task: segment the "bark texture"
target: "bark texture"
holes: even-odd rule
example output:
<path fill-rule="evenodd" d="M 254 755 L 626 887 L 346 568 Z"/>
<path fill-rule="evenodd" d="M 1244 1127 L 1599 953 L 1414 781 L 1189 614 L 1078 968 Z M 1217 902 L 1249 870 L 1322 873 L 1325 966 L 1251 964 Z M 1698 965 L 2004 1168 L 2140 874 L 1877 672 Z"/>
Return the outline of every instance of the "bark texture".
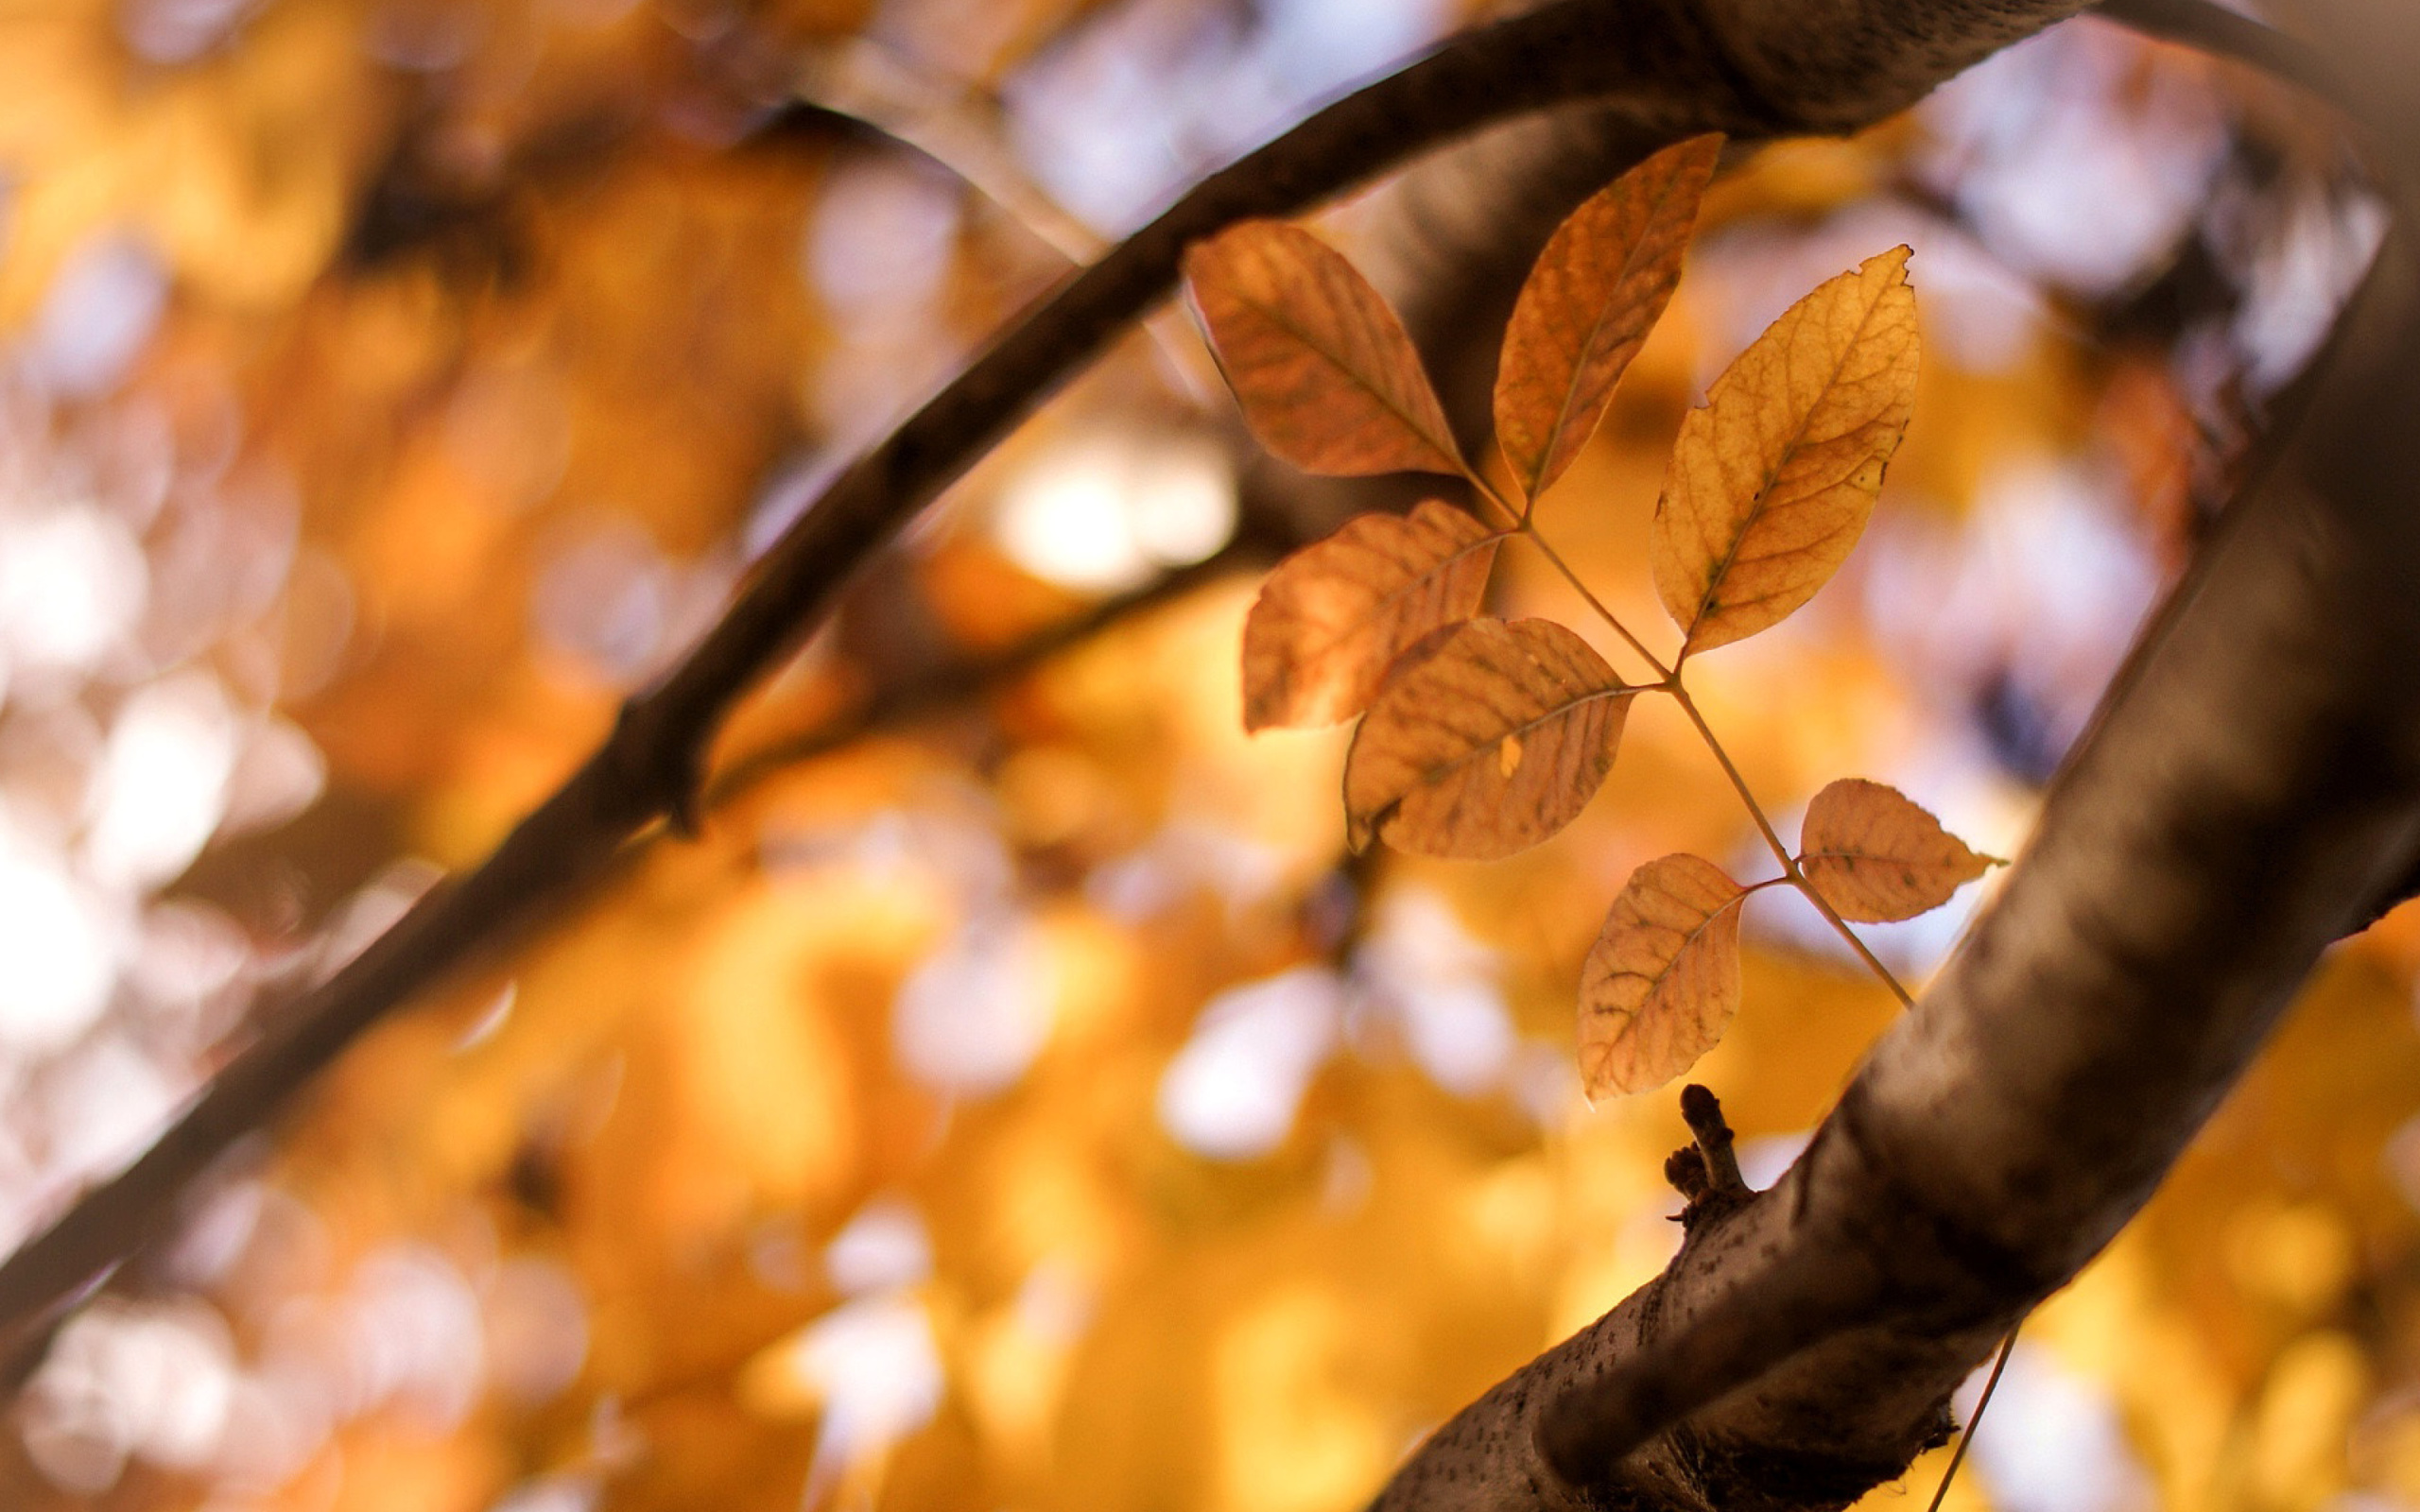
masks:
<path fill-rule="evenodd" d="M 609 873 L 623 844 L 658 822 L 691 823 L 706 751 L 730 707 L 821 623 L 842 587 L 909 519 L 1115 336 L 1171 293 L 1184 247 L 1243 217 L 1295 213 L 1435 146 L 1529 112 L 1595 100 L 1631 123 L 1641 150 L 1713 129 L 1742 139 L 1854 128 L 1898 109 L 2007 42 L 2076 12 L 2083 0 L 1558 0 L 1469 34 L 1312 117 L 1198 187 L 1036 308 L 884 441 L 838 476 L 765 556 L 714 630 L 655 688 L 630 702 L 607 742 L 477 868 L 432 893 L 344 970 L 280 1013 L 259 1041 L 233 1058 L 151 1149 L 0 1265 L 0 1349 L 20 1362 L 60 1315 L 173 1217 L 178 1194 L 235 1140 L 258 1126 L 366 1028 L 445 975 L 523 935 Z"/>
<path fill-rule="evenodd" d="M 1879 1045 L 1806 1156 L 1774 1191 L 1751 1197 L 1713 1183 L 1668 1275 L 1476 1401 L 1419 1452 L 1379 1499 L 1384 1509 L 1842 1507 L 1946 1431 L 1945 1396 L 2019 1315 L 2096 1253 L 2140 1204 L 2252 1055 L 2318 952 L 2411 871 L 2420 845 L 2420 527 L 2402 496 L 2420 463 L 2420 281 L 2403 241 L 2391 244 L 2296 442 L 2247 498 L 2146 639 L 2049 802 L 2041 833 L 1934 990 Z M 608 874 L 630 837 L 692 803 L 702 753 L 727 708 L 812 629 L 870 554 L 1091 355 L 1169 292 L 1184 247 L 1240 217 L 1298 210 L 1430 145 L 1492 127 L 1471 146 L 1415 169 L 1391 197 L 1398 262 L 1382 270 L 1477 431 L 1495 332 L 1536 246 L 1570 203 L 1656 146 L 1709 128 L 1747 140 L 1869 125 L 1993 50 L 2079 9 L 2076 0 L 1559 0 L 1471 37 L 1330 110 L 1204 184 L 1046 302 L 827 491 L 771 552 L 723 622 L 663 685 L 633 703 L 609 742 L 481 868 L 425 902 L 225 1072 L 153 1151 L 0 1268 L 0 1326 L 29 1338 L 168 1216 L 181 1187 L 382 1014 Z M 2420 125 L 2394 75 L 2420 55 L 2420 19 L 2391 0 L 2305 0 L 2312 40 L 2345 71 L 2388 173 L 2419 159 Z M 2135 0 L 2175 22 L 2187 0 Z"/>
<path fill-rule="evenodd" d="M 1427 1443 L 1379 1500 L 1380 1508 L 1837 1508 L 1888 1478 L 1943 1432 L 1945 1398 L 2019 1316 L 2082 1268 L 2137 1210 L 2255 1053 L 2323 948 L 2369 918 L 2420 858 L 2420 519 L 2407 496 L 2420 458 L 2420 279 L 2404 215 L 2303 402 L 2306 419 L 2144 637 L 2048 801 L 2041 829 L 1990 909 L 1920 1005 L 1880 1041 L 1806 1153 L 1773 1191 L 1694 1231 L 1664 1278 L 1489 1393 Z M 2420 162 L 2420 105 L 2394 88 L 2394 61 L 2420 58 L 2420 16 L 2383 2 L 2323 0 L 2304 11 L 2323 60 L 2363 60 L 2342 88 L 2391 185 Z"/>

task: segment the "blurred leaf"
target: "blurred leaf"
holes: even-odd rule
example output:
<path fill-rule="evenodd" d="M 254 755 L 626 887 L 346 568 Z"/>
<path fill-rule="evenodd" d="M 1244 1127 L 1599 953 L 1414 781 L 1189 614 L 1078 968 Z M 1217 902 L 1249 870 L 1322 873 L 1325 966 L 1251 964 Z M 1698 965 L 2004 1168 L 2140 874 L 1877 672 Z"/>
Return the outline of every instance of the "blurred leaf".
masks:
<path fill-rule="evenodd" d="M 689 845 L 642 848 L 577 916 L 357 1045 L 119 1311 L 121 1350 L 66 1362 L 0 1471 L 0 1506 L 247 1504 L 792 1508 L 812 1478 L 824 1504 L 1340 1512 L 1366 1503 L 1405 1442 L 1665 1265 L 1670 1110 L 1647 1097 L 1582 1118 L 1537 1095 L 1530 1037 L 1570 1032 L 1573 974 L 1612 902 L 1596 879 L 1671 850 L 1726 855 L 1739 815 L 1680 721 L 1650 721 L 1624 760 L 1623 819 L 1492 867 L 1338 868 L 1335 788 L 1350 729 L 1258 742 L 1236 717 L 1236 630 L 1261 584 L 1228 576 L 973 696 L 942 674 L 1080 610 L 963 519 L 941 524 L 726 731 L 734 750 L 799 738 L 895 694 L 934 715 L 762 777 Z M 1194 49 L 1213 4 L 1004 0 L 983 7 L 787 0 L 702 31 L 610 4 L 278 6 L 135 1 L 13 7 L 0 26 L 0 154 L 9 182 L 0 311 L 23 349 L 0 419 L 9 541 L 105 541 L 122 567 L 15 575 L 122 628 L 119 647 L 63 681 L 11 649 L 0 779 L 43 815 L 40 860 L 105 929 L 109 1009 L 7 1112 L 11 1144 L 43 1155 L 0 1189 L 44 1199 L 110 1130 L 208 1070 L 280 963 L 333 959 L 425 881 L 393 855 L 469 860 L 578 762 L 846 446 L 932 385 L 1064 269 L 1018 217 L 812 112 L 765 112 L 748 81 L 843 48 L 926 128 L 998 133 L 1002 90 L 1027 117 L 1080 127 L 1131 60 L 1189 95 L 1319 61 L 1301 48 Z M 2420 1040 L 2410 1029 L 2420 905 L 2342 950 L 2132 1232 L 2027 1329 L 2127 1436 L 2162 1505 L 2322 1503 L 2348 1446 L 2362 1493 L 2420 1503 L 2420 1420 L 2397 1405 L 2420 1228 Z M 2059 534 L 2004 552 L 2008 479 L 2088 448 L 2123 473 L 2164 561 L 2186 546 L 2200 433 L 2153 327 L 2101 352 L 2093 323 L 2047 319 L 2020 277 L 1923 374 L 1926 429 L 1889 464 L 1934 509 L 1898 577 L 1992 587 L 1996 624 L 2058 570 Z M 216 679 L 241 729 L 301 728 L 326 757 L 326 798 L 293 822 L 232 840 L 233 818 L 167 888 L 103 886 L 72 845 L 116 780 L 128 704 L 153 676 Z M 1366 974 L 1356 1023 L 1409 1054 L 1324 1058 L 1266 1158 L 1203 1160 L 1159 1121 L 1170 1061 L 1229 988 L 1302 967 Z M 1335 641 L 1287 642 L 1282 706 L 1379 699 L 1473 613 L 1498 539 L 1437 505 L 1374 529 L 1392 588 L 1326 580 Z M 1753 660 L 1698 695 L 1754 786 L 1806 791 L 1910 738 L 1907 661 L 1863 644 Z M 1810 1126 L 1896 1005 L 1831 960 L 1740 948 L 1746 1019 L 1703 1061 L 1746 1143 Z M 1613 329 L 1564 328 L 1565 372 L 1524 481 L 1651 501 L 1719 307 L 1689 300 L 1620 368 Z M 1737 288 L 1756 287 L 1857 196 L 1889 190 L 1929 132 L 1761 151 L 1708 187 L 1699 222 L 1737 228 Z M 1128 341 L 984 469 L 997 492 L 1084 438 L 1189 425 L 1158 353 Z M 943 1036 L 1048 1028 L 1013 1087 L 985 1093 L 931 1057 L 937 982 L 1005 960 L 1022 991 L 945 1003 Z M 1590 578 L 1647 549 L 1645 512 L 1588 507 L 1559 543 Z M 1073 524 L 1174 560 L 1167 515 L 1113 483 Z M 928 1276 L 862 1264 L 869 1213 L 920 1214 Z M 1477 780 L 1547 770 L 1534 730 L 1473 750 L 1469 813 L 1501 818 Z M 252 1383 L 354 1382 L 263 1435 Z M 2335 140 L 2313 125 L 2294 174 L 2230 206 L 2290 210 Z M 1382 444 L 1457 467 L 1442 429 L 1382 419 Z M 2176 58 L 2100 83 L 2174 110 Z M 225 813 L 255 808 L 258 742 L 242 739 Z M 2351 1340 L 2371 1354 L 2373 1397 L 2349 1427 Z M 119 1411 L 225 1395 L 238 1413 Z M 2156 137 L 2221 144 L 2249 114 Z M 2067 655 L 2052 681 L 2090 681 L 2106 658 Z M 1975 214 L 2014 180 L 1983 163 Z M 1581 442 L 1617 381 L 1624 413 Z M 1380 306 L 1370 351 L 1405 351 Z M 1911 716 L 1970 720 L 1973 698 Z"/>
<path fill-rule="evenodd" d="M 1741 992 L 1738 943 L 1740 886 L 1711 863 L 1692 855 L 1676 853 L 1649 863 L 1635 870 L 1616 899 L 1583 966 L 1580 997 L 1579 1058 L 1585 1090 L 1590 1097 L 1648 1091 L 1678 1076 L 1719 1041 L 1738 1007 Z"/>
<path fill-rule="evenodd" d="M 1485 860 L 1508 855 L 1552 836 L 1584 806 L 1612 766 L 1632 692 L 1581 637 L 1552 621 L 1475 620 L 1435 634 L 1434 649 L 1415 662 L 1407 655 L 1374 703 L 1348 753 L 1344 783 L 1350 839 L 1357 850 L 1377 833 L 1398 849 L 1432 855 Z"/>
<path fill-rule="evenodd" d="M 1184 265 L 1196 305 L 1249 423 L 1266 447 L 1282 458 L 1316 474 L 1359 475 L 1415 470 L 1459 475 L 1463 469 L 1443 413 L 1409 336 L 1392 310 L 1342 256 L 1307 232 L 1286 223 L 1262 220 L 1242 223 L 1189 250 Z"/>
<path fill-rule="evenodd" d="M 1786 312 L 1715 381 L 1705 404 L 1685 418 L 1653 522 L 1651 558 L 1659 595 L 1686 638 L 1684 655 L 1729 644 L 1772 626 L 1806 603 L 1841 565 L 1865 527 L 1889 460 L 1909 422 L 1917 370 L 1919 341 L 1913 296 L 1904 275 L 1910 249 L 1900 246 L 1824 284 Z"/>
<path fill-rule="evenodd" d="M 1333 536 L 1291 555 L 1272 573 L 1245 622 L 1243 656 L 1246 729 L 1332 724 L 1360 713 L 1374 696 L 1391 662 L 1425 634 L 1477 612 L 1501 537 L 1459 508 L 1425 500 L 1407 517 L 1370 513 L 1349 522 Z"/>
<path fill-rule="evenodd" d="M 1826 785 L 1810 803 L 1802 830 L 1801 867 L 1810 884 L 1846 920 L 1887 923 L 1912 918 L 1945 902 L 1959 886 L 1979 876 L 1993 863 L 1945 831 L 1932 815 L 1890 786 L 1859 779 L 1847 779 Z"/>
<path fill-rule="evenodd" d="M 1498 440 L 1527 497 L 1534 500 L 1561 476 L 1600 421 L 1614 387 L 1670 300 L 1702 195 L 1715 169 L 1722 138 L 1707 134 L 1676 145 L 1651 157 L 1582 204 L 1553 232 L 1521 290 L 1506 334 L 1493 403 Z"/>

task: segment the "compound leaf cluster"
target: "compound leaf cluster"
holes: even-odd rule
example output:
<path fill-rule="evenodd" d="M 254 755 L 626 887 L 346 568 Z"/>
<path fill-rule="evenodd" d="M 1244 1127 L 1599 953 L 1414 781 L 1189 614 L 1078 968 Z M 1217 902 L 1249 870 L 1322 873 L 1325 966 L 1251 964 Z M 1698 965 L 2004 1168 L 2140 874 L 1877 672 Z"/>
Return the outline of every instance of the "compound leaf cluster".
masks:
<path fill-rule="evenodd" d="M 1493 413 L 1510 499 L 1462 454 L 1402 320 L 1344 257 L 1305 230 L 1277 221 L 1246 221 L 1191 249 L 1185 264 L 1192 301 L 1250 426 L 1273 454 L 1307 471 L 1340 476 L 1415 471 L 1462 478 L 1496 521 L 1430 498 L 1402 516 L 1367 514 L 1279 564 L 1248 616 L 1242 652 L 1247 729 L 1326 726 L 1359 715 L 1342 783 L 1350 844 L 1465 859 L 1498 859 L 1547 839 L 1574 819 L 1610 775 L 1631 703 L 1644 692 L 1687 698 L 1681 673 L 1688 657 L 1755 635 L 1805 606 L 1840 568 L 1862 533 L 1912 410 L 1920 341 L 1906 246 L 1881 252 L 1806 295 L 1735 359 L 1684 420 L 1652 521 L 1648 568 L 1682 642 L 1668 665 L 1606 615 L 1654 675 L 1629 682 L 1580 634 L 1547 619 L 1491 619 L 1480 612 L 1502 542 L 1536 537 L 1535 503 L 1565 475 L 1677 287 L 1686 246 L 1722 144 L 1709 135 L 1661 151 L 1583 203 L 1553 232 L 1518 296 L 1500 353 Z M 1719 1040 L 1740 1005 L 1740 905 L 1764 885 L 1792 884 L 1838 925 L 1903 919 L 1937 906 L 1991 865 L 1893 788 L 1848 779 L 1816 795 L 1795 854 L 1772 842 L 1783 875 L 1748 887 L 1695 855 L 1668 855 L 1637 868 L 1613 903 L 1579 983 L 1579 1061 L 1590 1094 L 1645 1091 L 1675 1078 Z"/>

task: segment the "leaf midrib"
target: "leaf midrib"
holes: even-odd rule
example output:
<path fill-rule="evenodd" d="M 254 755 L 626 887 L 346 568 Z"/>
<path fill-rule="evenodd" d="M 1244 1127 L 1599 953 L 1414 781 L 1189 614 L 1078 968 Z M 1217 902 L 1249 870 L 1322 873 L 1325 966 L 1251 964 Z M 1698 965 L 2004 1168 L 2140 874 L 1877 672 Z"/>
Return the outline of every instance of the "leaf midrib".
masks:
<path fill-rule="evenodd" d="M 1589 355 L 1613 314 L 1609 302 L 1593 321 L 1570 378 L 1532 474 L 1523 479 L 1526 495 L 1533 501 L 1544 486 L 1542 482 L 1570 421 Z M 1628 284 L 1640 266 L 1638 255 L 1651 238 L 1644 233 L 1624 258 L 1621 274 L 1613 284 L 1617 291 Z M 1668 180 L 1648 213 L 1647 225 L 1651 231 L 1677 189 L 1677 178 Z"/>
<path fill-rule="evenodd" d="M 1615 687 L 1589 693 L 1561 703 L 1520 724 L 1510 728 L 1463 752 L 1434 765 L 1421 767 L 1423 782 L 1434 782 L 1438 775 L 1478 760 L 1486 752 L 1498 747 L 1506 738 L 1519 739 L 1550 721 L 1563 717 L 1589 703 L 1608 698 L 1632 696 L 1640 690 L 1634 686 L 1620 683 Z"/>
<path fill-rule="evenodd" d="M 1871 302 L 1814 401 L 1810 404 L 1781 454 L 1766 470 L 1766 478 L 1752 496 L 1750 508 L 1706 584 L 1685 637 L 1684 655 L 1693 646 L 1697 632 L 1747 537 L 1766 512 L 1768 501 L 1783 472 L 1806 444 L 1805 434 L 1824 395 L 1830 393 L 1891 290 L 1903 285 L 1896 280 Z"/>
<path fill-rule="evenodd" d="M 1681 945 L 1652 977 L 1634 971 L 1619 971 L 1614 974 L 1636 977 L 1649 983 L 1647 995 L 1638 1008 L 1608 1010 L 1623 1013 L 1630 1023 L 1635 1023 L 1647 1003 L 1670 977 L 1682 958 L 1722 915 L 1741 905 L 1751 894 L 1748 888 L 1739 888 L 1720 905 L 1704 915 L 1699 924 L 1685 933 Z M 1675 896 L 1668 891 L 1665 896 Z"/>
<path fill-rule="evenodd" d="M 1308 646 L 1311 655 L 1322 655 L 1369 628 L 1381 613 L 1390 609 L 1418 586 L 1441 576 L 1466 557 L 1482 548 L 1497 546 L 1510 538 L 1510 532 L 1491 531 L 1486 537 L 1456 550 L 1377 599 L 1367 613 L 1360 616 L 1346 628 L 1323 639 L 1310 641 Z"/>
<path fill-rule="evenodd" d="M 1236 298 L 1345 378 L 1347 382 L 1369 396 L 1384 411 L 1395 419 L 1413 437 L 1447 464 L 1441 471 L 1449 475 L 1459 475 L 1461 470 L 1457 458 L 1459 449 L 1446 438 L 1428 434 L 1418 418 L 1410 414 L 1351 365 L 1284 313 L 1282 306 L 1270 305 L 1238 290 Z M 1424 384 L 1426 380 L 1425 370 L 1420 373 Z"/>

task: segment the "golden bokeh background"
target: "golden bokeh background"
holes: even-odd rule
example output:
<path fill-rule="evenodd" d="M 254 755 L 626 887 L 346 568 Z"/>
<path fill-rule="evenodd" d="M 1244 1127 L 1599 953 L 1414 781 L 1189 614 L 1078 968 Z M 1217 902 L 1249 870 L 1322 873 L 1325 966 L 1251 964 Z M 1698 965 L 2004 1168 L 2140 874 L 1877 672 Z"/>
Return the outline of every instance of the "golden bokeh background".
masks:
<path fill-rule="evenodd" d="M 570 1512 L 697 1506 L 1346 1512 L 1429 1426 L 1656 1272 L 1678 1240 L 1660 1160 L 1684 1136 L 1668 1093 L 1589 1108 L 1569 1061 L 1578 962 L 1631 867 L 1687 848 L 1762 877 L 1737 802 L 1671 710 L 1640 708 L 1606 794 L 1552 843 L 1486 867 L 1345 855 L 1337 790 L 1343 734 L 1240 733 L 1236 637 L 1285 507 L 1257 495 L 1197 337 L 1176 318 L 1132 337 L 982 466 L 859 581 L 838 621 L 744 709 L 717 749 L 747 771 L 693 843 L 655 840 L 546 934 L 372 1033 L 285 1118 L 224 1160 L 182 1223 L 66 1327 L 0 1435 L 0 1501 L 16 1507 Z M 473 862 L 607 731 L 618 699 L 674 659 L 813 488 L 1022 306 L 1190 180 L 1464 17 L 1445 0 L 7 0 L 0 17 L 0 1240 L 15 1244 L 133 1151 L 278 1003 L 354 952 L 443 870 Z M 1613 606 L 1654 625 L 1644 531 L 1680 413 L 1789 299 L 1876 249 L 1910 242 L 1928 348 L 1913 428 L 1850 569 L 1788 627 L 1701 663 L 1699 699 L 1777 816 L 1841 775 L 1895 782 L 1984 850 L 2018 852 L 2043 781 L 2218 501 L 2265 403 L 2310 351 L 2378 230 L 2325 131 L 2260 83 L 2085 22 L 2012 52 L 1867 137 L 1765 149 L 1720 180 L 1678 299 L 1543 524 Z M 2028 1329 L 1950 1506 L 2008 1512 L 2385 1512 L 2420 1505 L 2420 920 L 2399 915 L 2342 949 L 2145 1217 Z M 1751 905 L 1746 1008 L 1696 1074 L 1721 1093 L 1755 1180 L 1786 1164 L 1893 1006 L 1791 898 Z M 884 690 L 919 690 L 1099 600 L 1212 557 L 1232 565 L 1051 657 L 833 745 L 814 733 Z M 1874 939 L 1888 961 L 1922 976 L 1982 890 Z M 1501 602 L 1598 634 L 1536 560 L 1508 552 Z M 1321 224 L 1350 253 L 1385 224 L 1359 202 Z M 1871 1505 L 1930 1493 L 1943 1453 Z"/>

